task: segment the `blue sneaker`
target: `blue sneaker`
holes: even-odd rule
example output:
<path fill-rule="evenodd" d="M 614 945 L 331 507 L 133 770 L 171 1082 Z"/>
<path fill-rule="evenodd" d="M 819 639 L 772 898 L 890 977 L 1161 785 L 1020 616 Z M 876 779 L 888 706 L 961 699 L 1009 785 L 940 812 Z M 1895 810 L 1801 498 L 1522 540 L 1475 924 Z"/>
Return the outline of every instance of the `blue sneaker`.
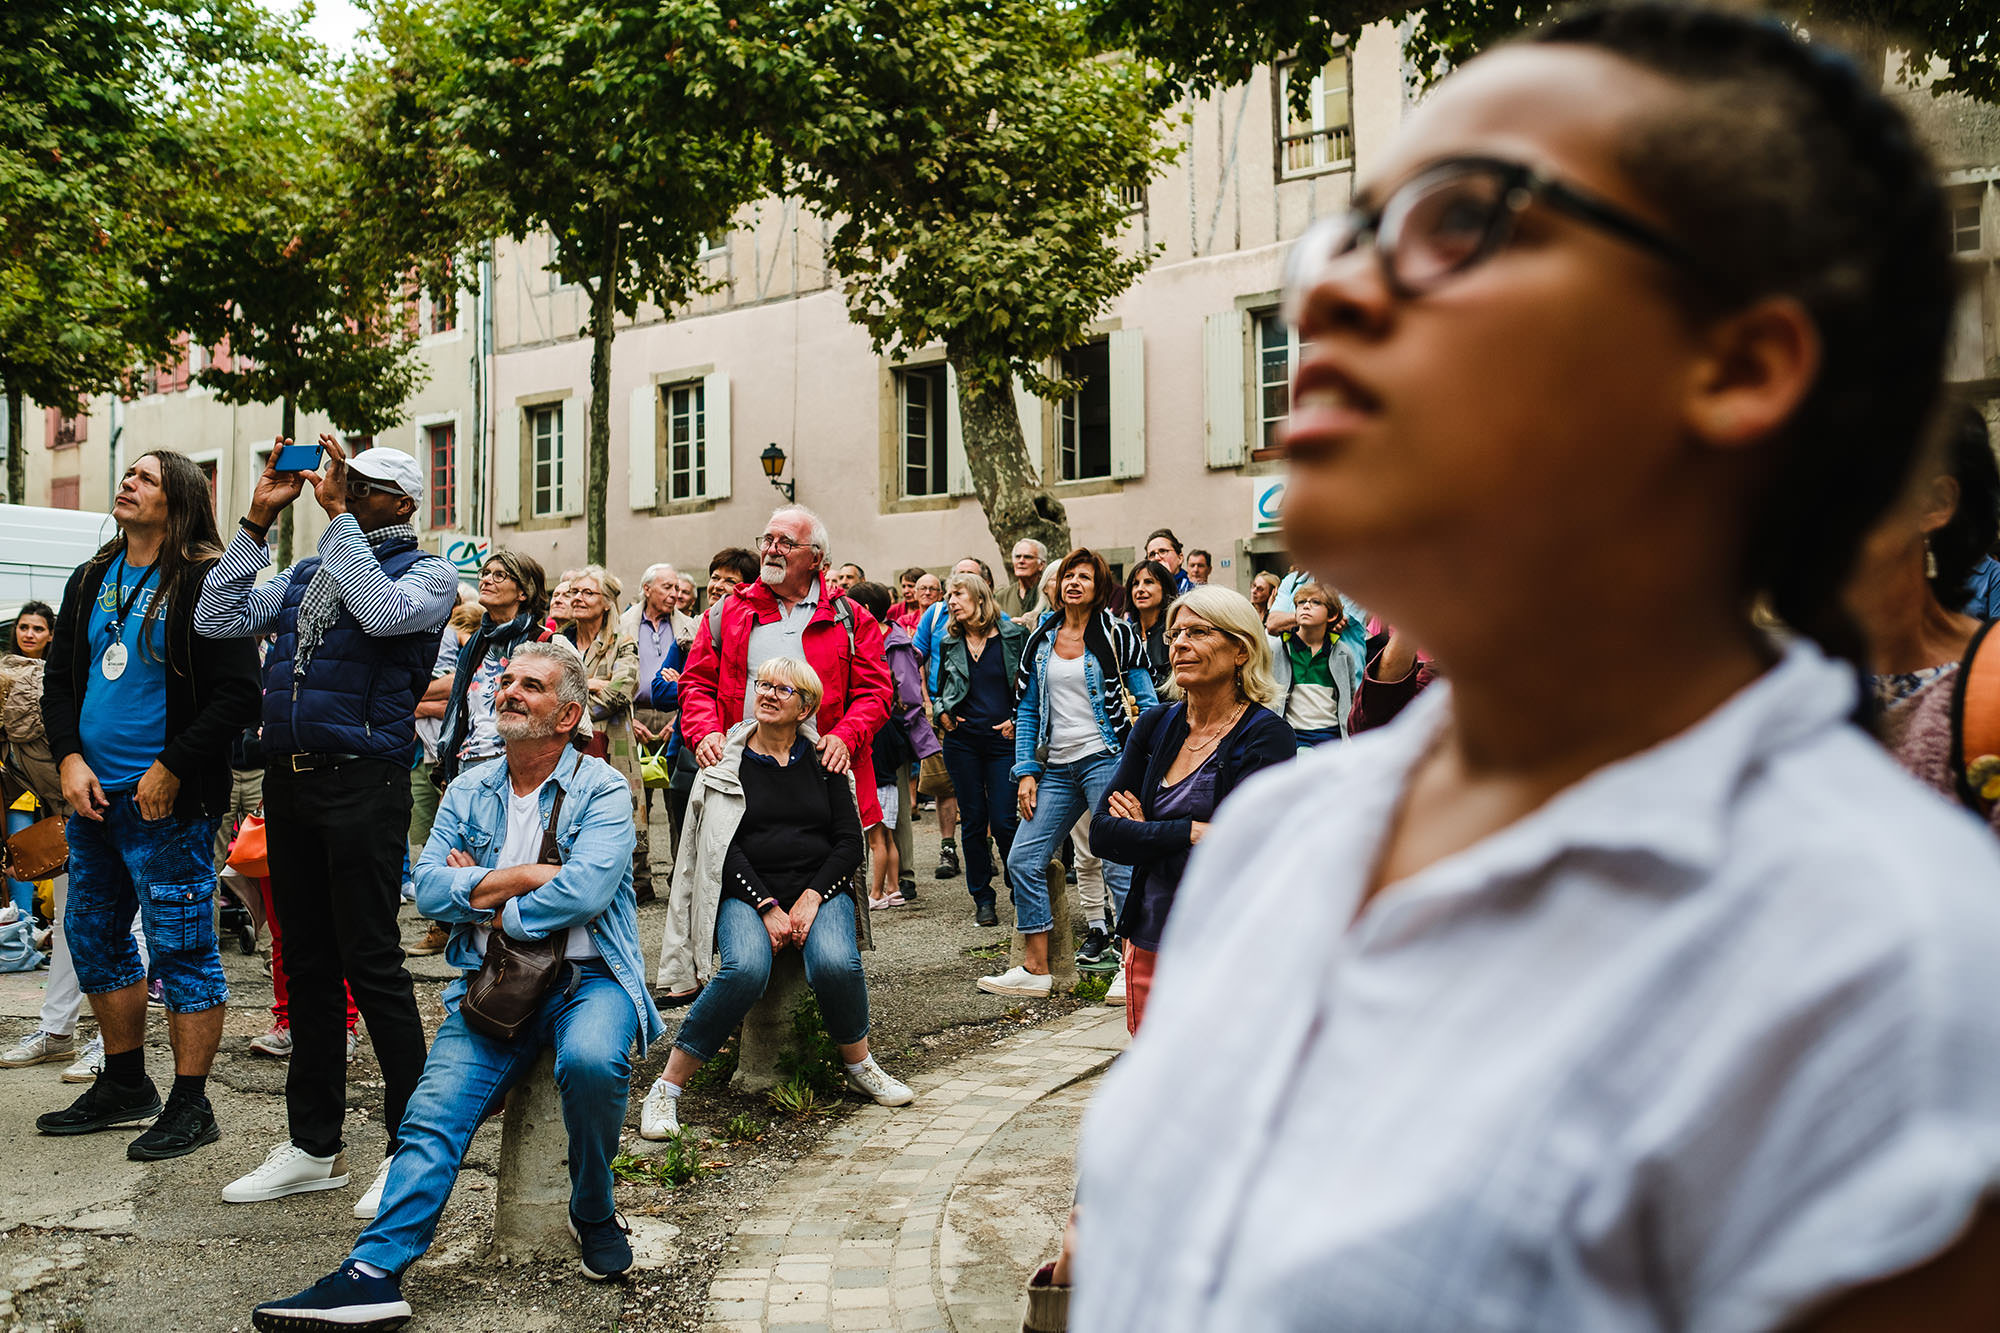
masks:
<path fill-rule="evenodd" d="M 581 1249 L 580 1267 L 586 1278 L 601 1281 L 621 1276 L 632 1267 L 633 1255 L 627 1236 L 629 1225 L 616 1211 L 607 1221 L 587 1223 L 578 1218 L 572 1209 L 569 1213 L 569 1230 Z"/>
<path fill-rule="evenodd" d="M 307 1330 L 318 1333 L 328 1329 L 386 1331 L 398 1329 L 412 1317 L 412 1308 L 402 1297 L 397 1279 L 393 1276 L 377 1278 L 364 1273 L 351 1261 L 291 1298 L 256 1306 L 251 1316 L 255 1328 L 266 1332 Z"/>

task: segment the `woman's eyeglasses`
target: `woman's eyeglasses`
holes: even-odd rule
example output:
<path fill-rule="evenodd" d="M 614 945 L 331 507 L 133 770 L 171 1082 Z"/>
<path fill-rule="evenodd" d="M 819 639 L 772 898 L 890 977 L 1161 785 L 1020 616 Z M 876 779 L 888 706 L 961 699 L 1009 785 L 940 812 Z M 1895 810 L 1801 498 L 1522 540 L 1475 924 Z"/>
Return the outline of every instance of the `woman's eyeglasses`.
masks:
<path fill-rule="evenodd" d="M 1681 268 L 1700 268 L 1684 246 L 1624 209 L 1518 163 L 1487 157 L 1461 157 L 1438 162 L 1400 185 L 1376 208 L 1357 208 L 1314 224 L 1295 245 L 1288 259 L 1282 310 L 1289 324 L 1299 325 L 1308 295 L 1334 261 L 1371 243 L 1387 286 L 1401 298 L 1419 297 L 1484 261 L 1508 244 L 1520 214 L 1537 201 Z"/>
<path fill-rule="evenodd" d="M 754 688 L 757 693 L 780 699 L 789 699 L 796 696 L 797 691 L 793 686 L 765 680 L 759 680 L 755 682 Z"/>

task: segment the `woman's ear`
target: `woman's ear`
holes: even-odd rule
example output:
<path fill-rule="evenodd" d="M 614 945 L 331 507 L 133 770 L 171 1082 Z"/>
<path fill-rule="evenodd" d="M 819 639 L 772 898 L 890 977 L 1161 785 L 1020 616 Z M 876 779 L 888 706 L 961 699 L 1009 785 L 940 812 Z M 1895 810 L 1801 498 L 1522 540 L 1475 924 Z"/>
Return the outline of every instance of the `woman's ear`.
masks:
<path fill-rule="evenodd" d="M 1698 438 L 1725 450 L 1753 446 L 1771 437 L 1793 416 L 1816 382 L 1821 362 L 1821 340 L 1811 315 L 1795 297 L 1769 297 L 1716 321 L 1705 337 L 1705 352 L 1697 358 L 1686 401 L 1686 417 Z"/>
<path fill-rule="evenodd" d="M 1921 490 L 1918 499 L 1920 509 L 1918 527 L 1926 535 L 1939 531 L 1950 523 L 1958 510 L 1961 493 L 1957 478 L 1940 472 Z"/>

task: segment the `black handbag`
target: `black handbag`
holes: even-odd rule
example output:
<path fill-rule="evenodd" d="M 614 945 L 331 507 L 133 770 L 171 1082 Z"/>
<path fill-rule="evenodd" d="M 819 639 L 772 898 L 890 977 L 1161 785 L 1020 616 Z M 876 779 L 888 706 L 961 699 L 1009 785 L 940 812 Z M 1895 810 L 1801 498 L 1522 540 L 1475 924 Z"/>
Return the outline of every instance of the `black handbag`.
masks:
<path fill-rule="evenodd" d="M 468 1028 L 497 1041 L 512 1042 L 537 1014 L 543 1001 L 560 985 L 564 972 L 567 932 L 554 932 L 539 941 L 516 941 L 496 926 L 489 931 L 483 963 L 470 981 L 459 1008 Z M 556 834 L 564 792 L 558 787 L 536 864 L 557 865 L 561 863 Z"/>

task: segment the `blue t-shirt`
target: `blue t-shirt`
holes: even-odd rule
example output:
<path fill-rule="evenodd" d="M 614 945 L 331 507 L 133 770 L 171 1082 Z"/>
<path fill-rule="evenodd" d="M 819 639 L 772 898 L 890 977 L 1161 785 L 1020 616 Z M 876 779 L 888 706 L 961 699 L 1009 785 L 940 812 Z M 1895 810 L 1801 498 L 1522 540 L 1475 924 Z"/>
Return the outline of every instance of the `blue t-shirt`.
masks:
<path fill-rule="evenodd" d="M 79 715 L 80 744 L 83 757 L 105 792 L 131 791 L 164 749 L 166 729 L 165 610 L 148 625 L 141 644 L 141 628 L 157 592 L 157 575 L 153 567 L 127 568 L 121 553 L 108 568 L 88 621 L 89 669 Z M 106 678 L 102 657 L 114 641 L 113 626 L 125 606 L 122 640 L 126 648 L 124 669 L 116 680 Z"/>

